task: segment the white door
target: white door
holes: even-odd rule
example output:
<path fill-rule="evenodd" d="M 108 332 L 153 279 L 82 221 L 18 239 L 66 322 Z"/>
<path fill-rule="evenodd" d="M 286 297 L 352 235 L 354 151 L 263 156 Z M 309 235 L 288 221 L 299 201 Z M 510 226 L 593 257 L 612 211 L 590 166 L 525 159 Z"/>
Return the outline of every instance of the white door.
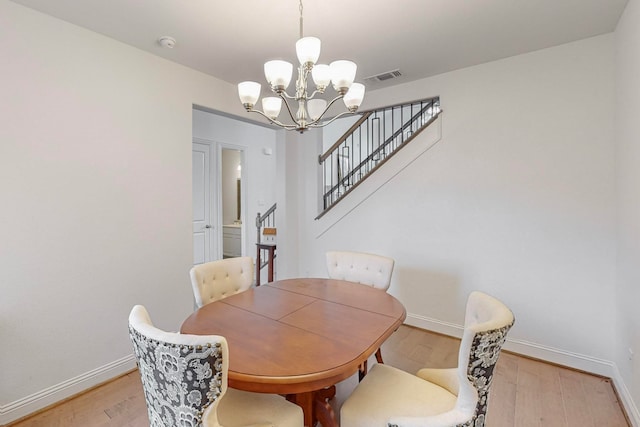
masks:
<path fill-rule="evenodd" d="M 210 145 L 194 142 L 192 150 L 192 178 L 193 242 L 194 265 L 200 264 L 206 262 L 216 259 L 213 243 L 214 241 L 214 222 L 212 221 L 211 172 Z"/>

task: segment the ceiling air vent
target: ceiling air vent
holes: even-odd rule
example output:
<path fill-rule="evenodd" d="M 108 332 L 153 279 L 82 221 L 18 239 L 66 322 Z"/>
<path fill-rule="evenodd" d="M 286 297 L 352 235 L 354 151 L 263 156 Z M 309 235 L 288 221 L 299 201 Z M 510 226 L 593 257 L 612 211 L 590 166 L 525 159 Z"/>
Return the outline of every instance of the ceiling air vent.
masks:
<path fill-rule="evenodd" d="M 367 81 L 378 82 L 383 82 L 388 80 L 391 79 L 399 77 L 402 75 L 399 69 L 398 69 L 386 72 L 376 75 L 368 77 L 363 80 Z"/>

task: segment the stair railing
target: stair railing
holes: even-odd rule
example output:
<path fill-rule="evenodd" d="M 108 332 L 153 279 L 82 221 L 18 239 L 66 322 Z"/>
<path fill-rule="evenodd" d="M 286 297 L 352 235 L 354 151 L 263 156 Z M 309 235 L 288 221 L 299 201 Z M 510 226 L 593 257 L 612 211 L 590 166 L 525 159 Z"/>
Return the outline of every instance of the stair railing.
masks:
<path fill-rule="evenodd" d="M 275 221 L 275 213 L 277 205 L 275 202 L 273 206 L 271 206 L 263 215 L 259 212 L 257 213 L 256 222 L 257 234 L 257 238 L 256 242 L 261 244 L 262 228 L 276 228 Z"/>
<path fill-rule="evenodd" d="M 441 112 L 439 97 L 427 99 L 363 112 L 360 117 L 326 152 L 318 157 L 323 173 L 323 211 L 318 218 L 324 214 L 372 173 L 434 121 Z"/>
<path fill-rule="evenodd" d="M 258 211 L 256 219 L 257 236 L 256 245 L 257 249 L 256 264 L 256 286 L 260 286 L 262 268 L 269 265 L 268 274 L 268 280 L 272 282 L 274 274 L 274 260 L 276 256 L 276 247 L 275 242 L 269 243 L 265 242 L 263 245 L 262 238 L 263 233 L 266 234 L 275 235 L 276 229 L 276 217 L 275 213 L 277 205 L 274 203 L 263 215 Z"/>

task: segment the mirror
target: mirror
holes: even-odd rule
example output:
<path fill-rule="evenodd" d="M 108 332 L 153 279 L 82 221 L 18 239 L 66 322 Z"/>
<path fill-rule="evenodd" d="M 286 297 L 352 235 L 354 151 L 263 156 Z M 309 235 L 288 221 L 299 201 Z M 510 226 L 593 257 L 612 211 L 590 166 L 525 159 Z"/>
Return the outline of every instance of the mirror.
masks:
<path fill-rule="evenodd" d="M 242 236 L 242 199 L 241 195 L 242 185 L 242 152 L 238 150 L 223 148 L 221 151 L 221 185 L 222 192 L 221 196 L 222 208 L 223 240 L 223 258 L 242 256 L 241 242 Z"/>

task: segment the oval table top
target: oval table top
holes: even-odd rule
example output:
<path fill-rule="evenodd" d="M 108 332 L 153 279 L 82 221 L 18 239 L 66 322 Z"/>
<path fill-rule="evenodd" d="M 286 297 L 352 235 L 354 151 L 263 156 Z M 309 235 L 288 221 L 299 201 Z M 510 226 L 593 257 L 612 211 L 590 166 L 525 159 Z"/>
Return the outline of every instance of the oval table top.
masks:
<path fill-rule="evenodd" d="M 305 393 L 332 386 L 357 372 L 359 365 L 366 361 L 406 318 L 406 311 L 398 300 L 384 291 L 356 283 L 331 279 L 299 278 L 272 282 L 203 306 L 186 319 L 181 328 L 181 333 L 225 336 L 229 345 L 229 386 L 248 391 L 284 394 Z"/>

